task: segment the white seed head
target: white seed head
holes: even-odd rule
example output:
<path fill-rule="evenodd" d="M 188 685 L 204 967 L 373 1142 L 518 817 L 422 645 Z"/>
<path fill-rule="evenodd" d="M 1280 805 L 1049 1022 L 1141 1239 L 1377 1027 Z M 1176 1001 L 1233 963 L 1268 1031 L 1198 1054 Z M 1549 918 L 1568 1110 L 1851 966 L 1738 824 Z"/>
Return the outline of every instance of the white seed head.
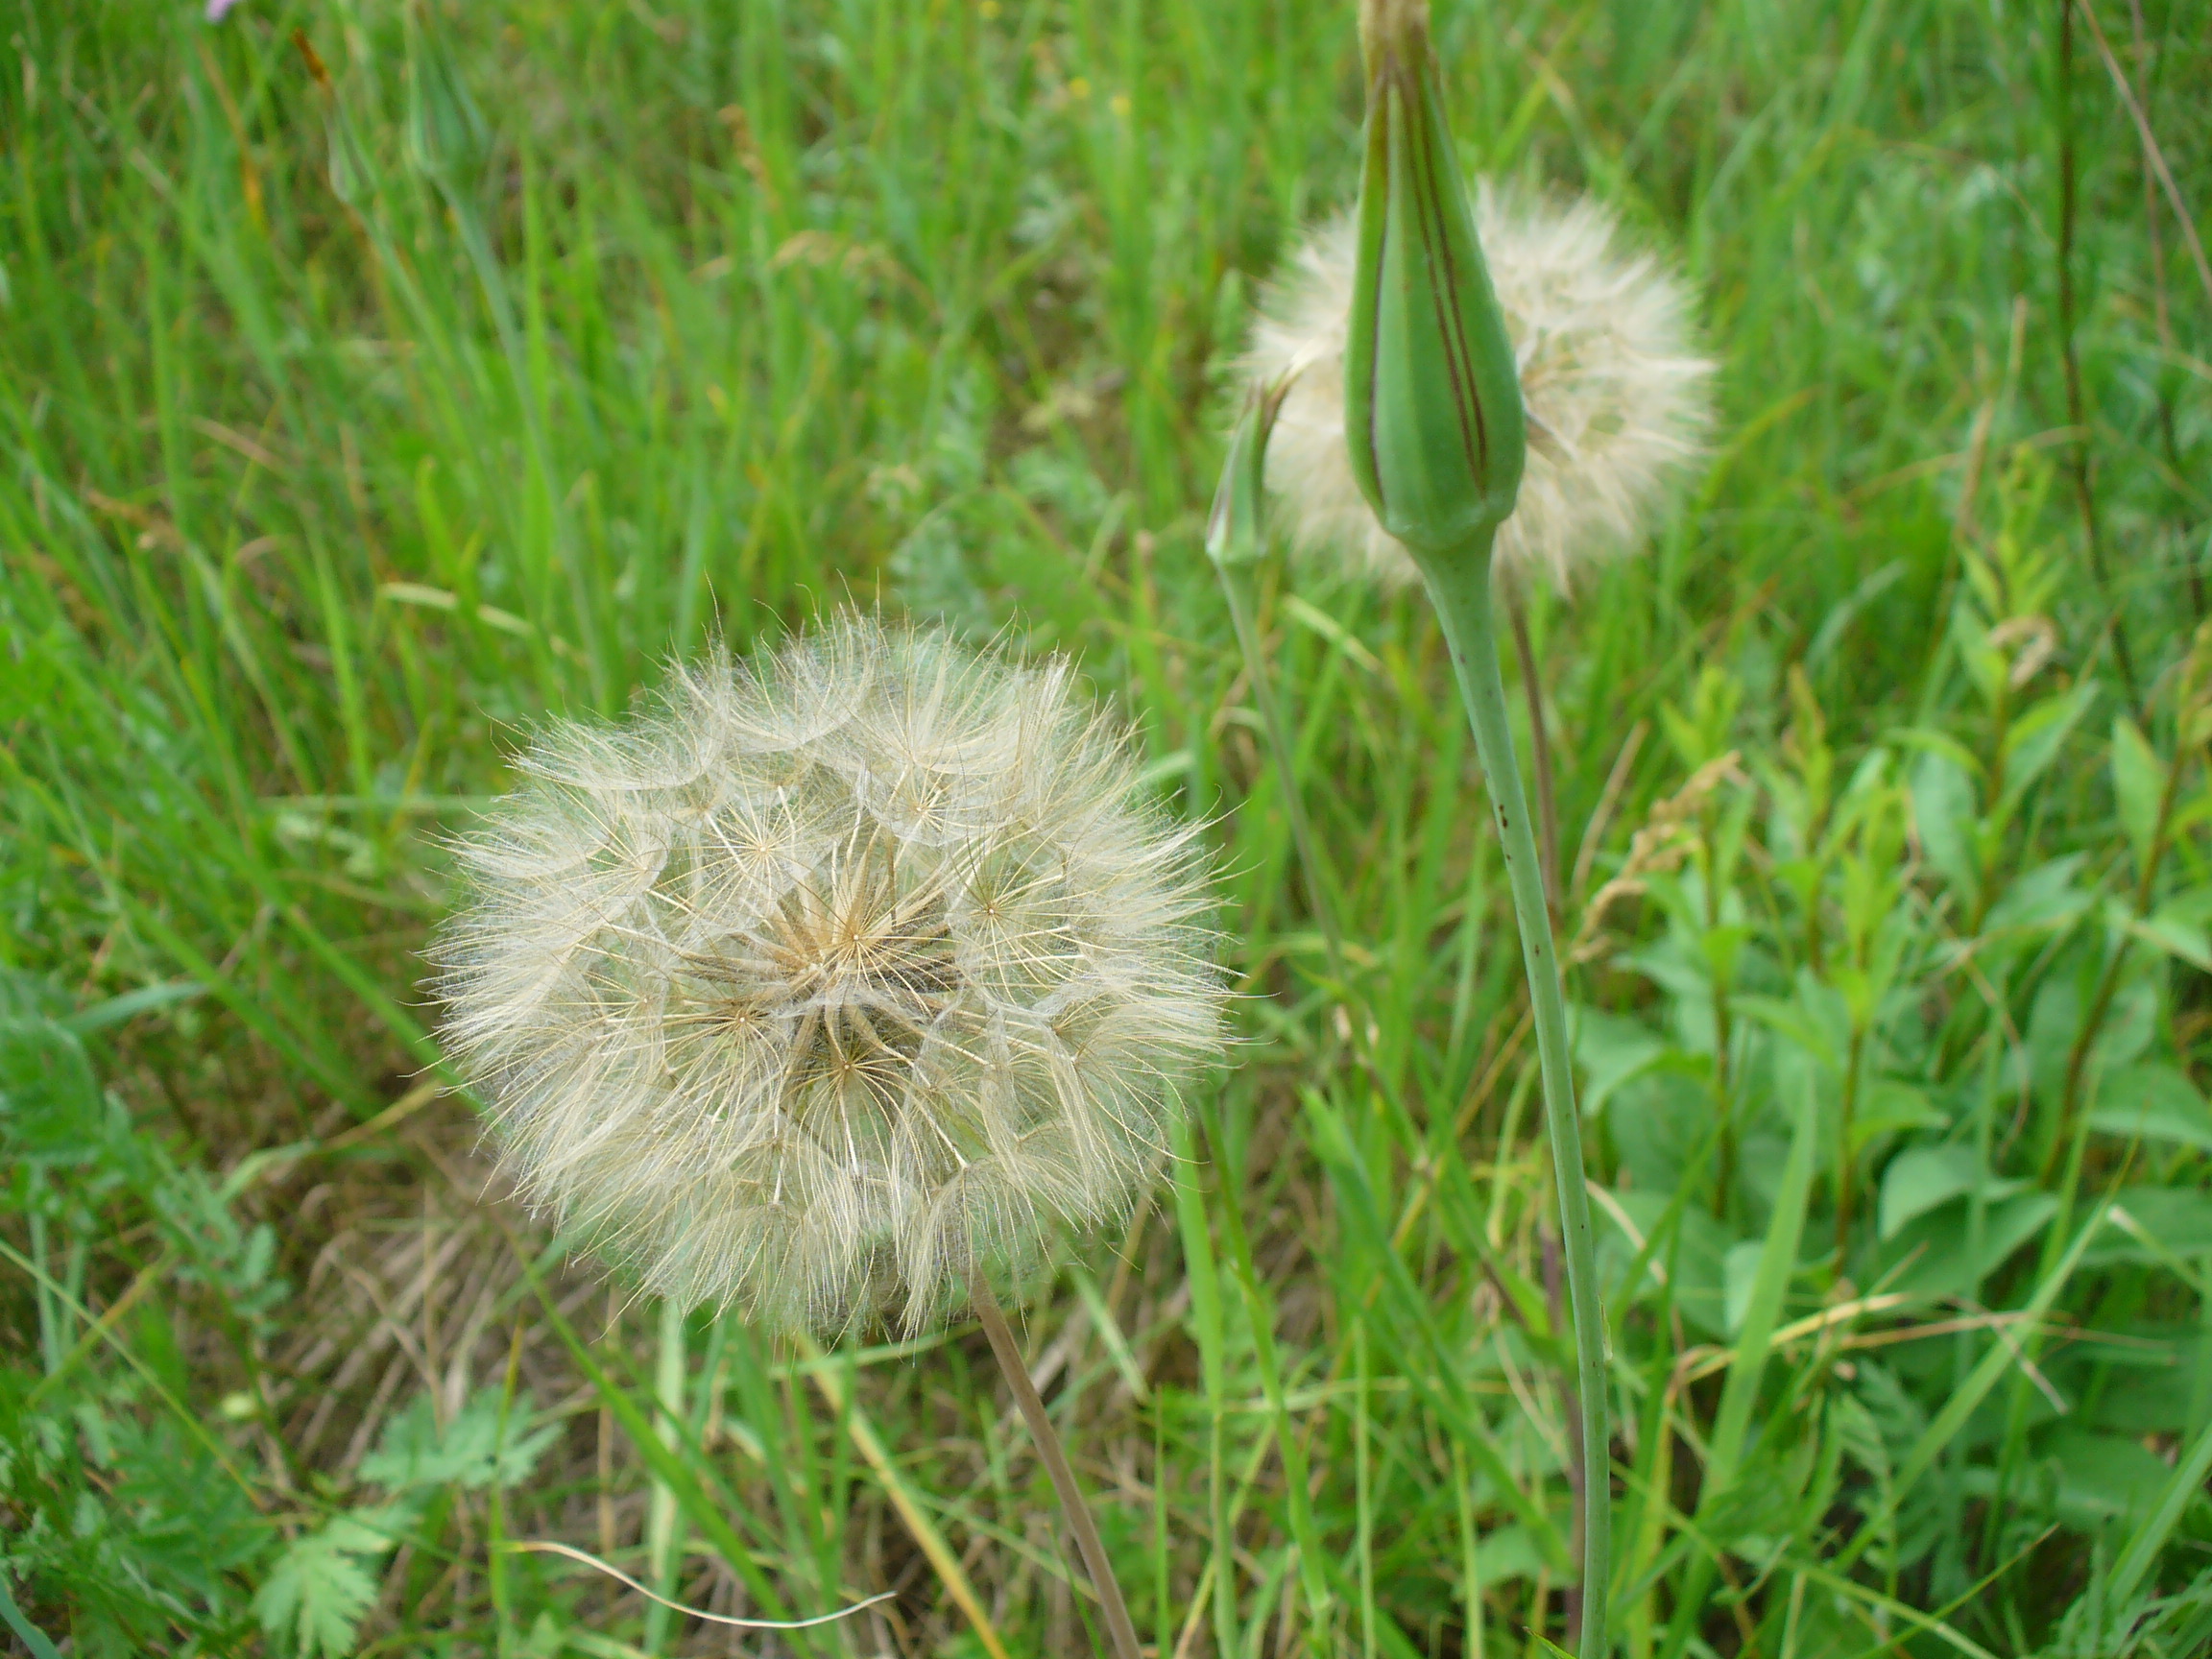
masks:
<path fill-rule="evenodd" d="M 1575 569 L 1635 542 L 1671 480 L 1698 456 L 1710 420 L 1711 363 L 1693 349 L 1686 286 L 1651 255 L 1623 252 L 1612 214 L 1588 198 L 1566 204 L 1477 181 L 1476 228 L 1516 357 L 1527 415 L 1527 450 L 1517 506 L 1498 531 L 1494 553 L 1502 568 L 1521 582 L 1540 573 L 1565 591 Z M 1410 556 L 1379 524 L 1354 478 L 1345 442 L 1343 366 L 1356 260 L 1356 222 L 1346 215 L 1322 226 L 1268 286 L 1241 372 L 1257 387 L 1290 382 L 1269 444 L 1267 477 L 1298 551 L 1339 561 L 1356 573 L 1397 587 L 1418 579 Z"/>
<path fill-rule="evenodd" d="M 1066 661 L 1032 664 L 849 614 L 746 665 L 720 657 L 676 674 L 661 709 L 613 728 L 555 724 L 522 761 L 524 781 L 458 849 L 470 895 L 435 945 L 445 1045 L 489 1103 L 493 1137 L 525 1196 L 679 1303 L 732 1307 L 769 1324 L 833 1333 L 897 1302 L 912 1330 L 962 1303 L 972 1270 L 1023 1271 L 1066 1233 L 1123 1218 L 1161 1169 L 1183 1078 L 1219 1052 L 1223 992 L 1204 924 L 1209 876 L 1191 835 L 1143 800 L 1125 738 L 1080 700 Z"/>

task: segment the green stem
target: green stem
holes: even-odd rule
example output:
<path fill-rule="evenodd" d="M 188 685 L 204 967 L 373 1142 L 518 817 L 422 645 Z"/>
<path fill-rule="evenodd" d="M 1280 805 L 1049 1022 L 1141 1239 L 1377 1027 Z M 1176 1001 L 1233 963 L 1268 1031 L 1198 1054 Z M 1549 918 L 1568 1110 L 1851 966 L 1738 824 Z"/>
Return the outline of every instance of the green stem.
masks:
<path fill-rule="evenodd" d="M 661 1442 L 673 1451 L 680 1443 L 680 1425 L 685 1413 L 687 1370 L 685 1308 L 674 1299 L 665 1299 L 661 1308 L 655 1392 L 661 1412 L 657 1426 Z M 656 1590 L 664 1598 L 677 1594 L 681 1515 L 676 1491 L 658 1476 L 652 1483 L 647 1521 L 648 1556 Z M 656 1604 L 647 1607 L 643 1646 L 647 1653 L 659 1655 L 668 1641 L 671 1613 L 667 1607 Z"/>
<path fill-rule="evenodd" d="M 1233 1266 L 1245 1301 L 1262 1385 L 1274 1423 L 1283 1468 L 1292 1541 L 1298 1551 L 1300 1579 L 1306 1595 L 1311 1645 L 1325 1653 L 1333 1604 L 1320 1533 L 1311 1513 L 1306 1451 L 1288 1407 L 1273 1331 L 1274 1311 L 1262 1292 L 1238 1203 L 1227 1200 L 1219 1208 Z M 1217 1101 L 1203 1114 L 1215 1168 L 1223 1171 L 1236 1166 L 1231 1163 Z"/>
<path fill-rule="evenodd" d="M 1582 1446 L 1589 1498 L 1583 1530 L 1583 1616 L 1577 1649 L 1583 1659 L 1602 1659 L 1607 1651 L 1607 1602 L 1610 1568 L 1610 1489 L 1604 1332 L 1578 1118 L 1575 1108 L 1562 986 L 1538 855 L 1513 747 L 1492 626 L 1491 530 L 1485 530 L 1454 557 L 1417 557 L 1449 645 L 1487 783 L 1516 910 L 1539 1049 L 1549 1138 L 1556 1180 L 1575 1341 Z"/>
<path fill-rule="evenodd" d="M 1536 803 L 1541 831 L 1539 846 L 1544 880 L 1554 931 L 1561 926 L 1564 901 L 1558 865 L 1560 848 L 1551 748 L 1536 654 L 1527 620 L 1526 607 L 1518 591 L 1507 588 L 1506 605 L 1529 723 Z"/>
<path fill-rule="evenodd" d="M 1237 634 L 1254 701 L 1263 726 L 1312 913 L 1322 932 L 1332 978 L 1344 984 L 1342 943 L 1332 890 L 1323 870 L 1305 809 L 1287 729 L 1275 696 L 1257 624 L 1257 569 L 1251 563 L 1216 564 Z"/>
<path fill-rule="evenodd" d="M 1847 1273 L 1855 1181 L 1854 1125 L 1866 1032 L 1863 1024 L 1854 1019 L 1839 1099 L 1835 1187 L 1836 1215 L 1835 1219 L 1836 1279 L 1841 1279 Z"/>

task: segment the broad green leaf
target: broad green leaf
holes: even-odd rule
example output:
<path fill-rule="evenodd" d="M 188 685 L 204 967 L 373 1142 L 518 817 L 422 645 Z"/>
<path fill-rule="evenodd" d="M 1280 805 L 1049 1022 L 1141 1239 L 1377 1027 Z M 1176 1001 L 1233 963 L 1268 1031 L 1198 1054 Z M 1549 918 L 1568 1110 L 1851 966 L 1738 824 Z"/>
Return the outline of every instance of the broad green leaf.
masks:
<path fill-rule="evenodd" d="M 501 1387 L 491 1384 L 479 1389 L 441 1432 L 429 1395 L 420 1395 L 389 1422 L 375 1451 L 361 1460 L 360 1477 L 397 1494 L 455 1483 L 469 1489 L 513 1485 L 527 1478 L 541 1454 L 561 1432 L 558 1423 L 523 1432 L 533 1407 L 527 1394 L 518 1394 L 507 1414 L 505 1440 L 501 1439 Z"/>
<path fill-rule="evenodd" d="M 2058 1209 L 2057 1197 L 2042 1190 L 2025 1190 L 1988 1202 L 1983 1215 L 1977 1250 L 1970 1208 L 1958 1197 L 1905 1225 L 1893 1239 L 1886 1240 L 1878 1266 L 1886 1286 L 1912 1297 L 1933 1298 L 1971 1293 L 2048 1224 Z M 2011 1181 L 2003 1185 L 2008 1190 L 2025 1184 Z"/>
<path fill-rule="evenodd" d="M 2040 701 L 2019 716 L 2011 726 L 2006 739 L 2005 795 L 2007 804 L 2017 802 L 2056 757 L 2075 726 L 2090 709 L 2102 689 L 2096 681 L 2084 681 L 2066 692 Z"/>
<path fill-rule="evenodd" d="M 1955 735 L 1938 728 L 1914 726 L 1889 729 L 1882 741 L 1923 755 L 1936 755 L 1948 760 L 1971 778 L 1980 778 L 1984 771 L 1981 759 Z M 1878 780 L 1880 771 L 1871 764 L 1874 757 L 1871 754 L 1853 778 L 1851 794 L 1871 779 Z"/>
<path fill-rule="evenodd" d="M 1885 1135 L 1923 1128 L 1940 1128 L 1947 1120 L 1933 1103 L 1926 1090 L 1916 1085 L 1882 1077 L 1867 1083 L 1852 1122 L 1852 1151 L 1860 1152 Z"/>
<path fill-rule="evenodd" d="M 1663 1039 L 1640 1022 L 1581 1006 L 1571 1010 L 1571 1027 L 1575 1057 L 1586 1079 L 1579 1101 L 1582 1114 L 1595 1118 L 1617 1088 L 1648 1070 L 1668 1050 Z"/>
<path fill-rule="evenodd" d="M 2074 1526 L 2086 1527 L 2116 1518 L 2149 1516 L 2171 1474 L 2164 1462 L 2136 1440 L 2063 1422 L 2045 1431 L 2040 1439 L 2039 1457 L 2055 1467 L 2057 1477 L 2056 1515 Z"/>
<path fill-rule="evenodd" d="M 2160 800 L 2164 790 L 2166 770 L 2150 742 L 2133 720 L 2123 714 L 2114 720 L 2110 761 L 2115 798 L 2121 822 L 2132 849 L 2135 871 L 2141 872 L 2147 863 Z"/>
<path fill-rule="evenodd" d="M 1701 1062 L 1695 1071 L 1666 1061 L 1616 1091 L 1607 1119 L 1620 1155 L 1623 1186 L 1662 1200 L 1676 1188 L 1713 1133 L 1714 1114 L 1712 1090 Z"/>
<path fill-rule="evenodd" d="M 1915 830 L 1926 859 L 1955 889 L 1969 895 L 1979 891 L 1981 873 L 1975 848 L 1978 814 L 1974 782 L 1968 772 L 1947 754 L 1932 751 L 1917 757 L 1911 773 L 1911 793 Z"/>
<path fill-rule="evenodd" d="M 1481 1534 L 1477 1556 L 1477 1573 L 1480 1586 L 1486 1587 L 1518 1579 L 1533 1579 L 1545 1569 L 1543 1559 L 1525 1527 L 1514 1524 Z"/>
<path fill-rule="evenodd" d="M 2176 906 L 2164 906 L 2150 916 L 2133 921 L 2128 925 L 2130 933 L 2162 952 L 2207 973 L 2212 973 L 2212 938 L 2201 924 Z"/>
<path fill-rule="evenodd" d="M 1673 1305 L 1688 1325 L 1714 1338 L 1726 1337 L 1725 1262 L 1732 1241 L 1719 1221 L 1695 1202 L 1682 1209 L 1670 1237 L 1655 1250 L 1654 1264 L 1667 1275 Z M 1641 1238 L 1648 1240 L 1664 1224 L 1672 1200 L 1668 1192 L 1639 1189 L 1614 1192 L 1614 1201 Z M 1599 1206 L 1600 1214 L 1610 1217 L 1612 1206 Z"/>
<path fill-rule="evenodd" d="M 2091 1127 L 2104 1133 L 2188 1146 L 2200 1151 L 2212 1151 L 2212 1108 L 2185 1074 L 2171 1065 L 2148 1064 L 2131 1066 L 2108 1075 L 2099 1087 L 2089 1121 Z"/>
<path fill-rule="evenodd" d="M 2186 1262 L 2212 1255 L 2212 1191 L 2191 1187 L 2174 1188 L 2139 1186 L 2126 1188 L 2113 1196 L 2113 1224 L 2085 1257 L 2094 1265 L 2125 1262 L 2145 1263 Z"/>
<path fill-rule="evenodd" d="M 1742 1240 L 1728 1248 L 1722 1262 L 1724 1330 L 1732 1337 L 1740 1334 L 1749 1308 L 1764 1246 L 1761 1240 Z"/>
<path fill-rule="evenodd" d="M 2082 992 L 2074 974 L 2056 972 L 2046 978 L 2032 1006 L 2025 1035 L 2025 1056 L 2029 1081 L 2036 1098 L 2053 1107 L 2058 1102 L 2082 1017 Z"/>
<path fill-rule="evenodd" d="M 1999 1197 L 2020 1189 L 2022 1181 L 1987 1181 L 1975 1148 L 1953 1143 L 1909 1147 L 1891 1159 L 1883 1175 L 1879 1204 L 1878 1235 L 1885 1240 L 1891 1238 L 1908 1223 L 1949 1200 L 1980 1189 L 1988 1197 Z"/>
<path fill-rule="evenodd" d="M 2044 863 L 2010 883 L 1991 906 L 1983 926 L 1984 938 L 2012 931 L 2043 931 L 2072 924 L 2094 902 L 2095 895 L 2076 884 L 2075 878 L 2086 860 L 2085 854 L 2076 853 Z"/>
<path fill-rule="evenodd" d="M 1827 1027 L 1815 1012 L 1794 998 L 1743 994 L 1731 999 L 1731 1008 L 1783 1037 L 1829 1068 L 1839 1067 L 1841 1057 Z"/>
<path fill-rule="evenodd" d="M 93 1070 L 78 1038 L 59 1022 L 36 1017 L 0 1020 L 0 1148 L 8 1158 L 36 1165 L 69 1166 L 99 1162 L 113 1146 L 119 1126 L 112 1122 Z"/>

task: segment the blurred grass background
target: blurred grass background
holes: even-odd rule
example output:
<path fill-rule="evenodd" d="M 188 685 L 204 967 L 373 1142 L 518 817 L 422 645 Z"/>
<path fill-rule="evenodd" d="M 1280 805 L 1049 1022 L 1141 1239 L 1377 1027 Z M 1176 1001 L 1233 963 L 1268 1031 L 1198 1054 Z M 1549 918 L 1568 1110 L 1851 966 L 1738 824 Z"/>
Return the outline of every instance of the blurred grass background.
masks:
<path fill-rule="evenodd" d="M 1246 1039 L 1160 1206 L 1043 1289 L 1026 1334 L 1158 1658 L 1524 1653 L 1570 1617 L 1558 1286 L 1517 950 L 1437 633 L 1419 604 L 1284 571 L 1262 618 L 1356 949 L 1331 982 L 1199 532 L 1219 454 L 1220 379 L 1271 262 L 1352 191 L 1360 92 L 1350 8 L 1219 0 L 718 0 L 195 6 L 17 3 L 0 80 L 0 1095 L 9 1182 L 0 1230 L 0 1556 L 22 1624 L 80 1652 L 1069 1654 L 1095 1638 L 1054 1509 L 976 1332 L 816 1357 L 627 1300 L 489 1190 L 467 1107 L 439 1090 L 413 953 L 444 903 L 443 830 L 501 787 L 503 760 L 544 712 L 611 713 L 717 632 L 740 647 L 847 598 L 1068 652 L 1142 729 L 1152 778 L 1216 838 Z M 1558 772 L 1565 914 L 1615 1339 L 1616 1621 L 1628 1654 L 2202 1653 L 2212 1642 L 2212 1135 L 2205 608 L 2212 276 L 2188 221 L 2212 185 L 2212 16 L 2200 0 L 1438 4 L 1437 35 L 1467 165 L 1599 195 L 1695 279 L 1724 409 L 1713 467 L 1642 554 L 1530 613 Z M 711 1628 L 519 1541 L 565 1541 L 691 1604 L 773 1619 L 897 1592 L 857 1620 L 779 1638 Z"/>

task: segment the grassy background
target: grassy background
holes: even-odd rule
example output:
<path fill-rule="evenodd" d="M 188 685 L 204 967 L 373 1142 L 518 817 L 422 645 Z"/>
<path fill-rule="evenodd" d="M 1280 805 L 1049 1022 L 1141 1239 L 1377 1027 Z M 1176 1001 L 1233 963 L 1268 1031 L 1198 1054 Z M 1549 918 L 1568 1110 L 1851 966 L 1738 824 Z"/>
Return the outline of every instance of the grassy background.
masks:
<path fill-rule="evenodd" d="M 1099 1240 L 1029 1311 L 1030 1347 L 1160 1658 L 1513 1653 L 1565 1630 L 1568 1512 L 1556 1273 L 1517 950 L 1438 637 L 1420 608 L 1302 572 L 1271 579 L 1265 624 L 1355 946 L 1349 984 L 1329 984 L 1199 528 L 1220 452 L 1218 376 L 1272 260 L 1353 188 L 1359 87 L 1349 9 L 1223 0 L 704 0 L 446 5 L 71 5 L 20 0 L 0 88 L 0 1087 L 6 1097 L 0 1514 L 14 1601 L 73 1652 L 736 1652 L 740 1643 L 515 1540 L 567 1540 L 697 1605 L 779 1617 L 897 1592 L 848 1624 L 745 1644 L 804 1656 L 1085 1651 L 1090 1625 L 1044 1480 L 974 1332 L 819 1358 L 626 1301 L 488 1190 L 466 1107 L 436 1091 L 413 952 L 444 902 L 439 831 L 500 787 L 503 758 L 543 711 L 609 713 L 717 630 L 740 645 L 848 596 L 1063 649 L 1142 727 L 1156 784 L 1214 825 L 1248 1044 L 1199 1117 L 1182 1181 L 1121 1239 Z M 2104 57 L 2128 78 L 2183 203 L 2212 197 L 2212 18 L 2200 0 L 1995 9 L 1956 0 L 1558 4 L 1439 4 L 1438 36 L 1467 164 L 1599 193 L 1697 282 L 1724 411 L 1714 467 L 1648 548 L 1531 614 L 1557 760 L 1565 898 L 1615 1339 L 1617 1623 L 1631 1654 L 2199 1653 L 2212 1637 L 2212 1235 L 2205 658 L 2211 295 Z"/>

